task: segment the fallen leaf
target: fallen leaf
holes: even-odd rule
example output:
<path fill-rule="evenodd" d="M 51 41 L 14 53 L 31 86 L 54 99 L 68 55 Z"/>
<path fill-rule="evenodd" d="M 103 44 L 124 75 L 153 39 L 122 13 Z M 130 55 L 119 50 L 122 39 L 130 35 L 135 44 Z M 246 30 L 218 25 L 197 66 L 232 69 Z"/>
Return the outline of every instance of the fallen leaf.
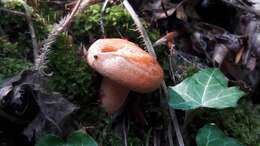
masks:
<path fill-rule="evenodd" d="M 242 57 L 244 51 L 244 47 L 242 47 L 238 52 L 236 55 L 235 59 L 235 63 L 238 64 Z"/>
<path fill-rule="evenodd" d="M 28 139 L 37 138 L 48 132 L 55 133 L 60 133 L 61 125 L 64 121 L 71 113 L 77 109 L 77 107 L 67 100 L 60 94 L 52 91 L 47 87 L 46 78 L 41 75 L 38 71 L 30 70 L 25 70 L 19 74 L 12 77 L 3 82 L 3 83 L 0 87 L 0 93 L 1 109 L 5 112 L 20 119 L 25 119 L 27 122 L 31 122 L 26 129 L 26 126 L 24 132 Z"/>

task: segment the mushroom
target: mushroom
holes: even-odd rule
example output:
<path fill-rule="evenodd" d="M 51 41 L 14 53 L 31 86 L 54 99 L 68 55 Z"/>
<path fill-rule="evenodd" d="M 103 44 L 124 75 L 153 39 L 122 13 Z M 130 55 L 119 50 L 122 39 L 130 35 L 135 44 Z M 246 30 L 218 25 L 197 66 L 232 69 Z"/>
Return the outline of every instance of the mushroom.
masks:
<path fill-rule="evenodd" d="M 86 60 L 90 66 L 99 73 L 104 76 L 101 85 L 101 101 L 103 106 L 108 114 L 111 114 L 119 109 L 123 104 L 127 97 L 130 90 L 141 93 L 145 93 L 153 91 L 159 88 L 160 84 L 163 79 L 163 71 L 161 67 L 155 58 L 146 52 L 135 44 L 129 41 L 122 39 L 111 38 L 109 39 L 100 39 L 93 43 L 90 47 L 88 51 L 84 55 Z"/>

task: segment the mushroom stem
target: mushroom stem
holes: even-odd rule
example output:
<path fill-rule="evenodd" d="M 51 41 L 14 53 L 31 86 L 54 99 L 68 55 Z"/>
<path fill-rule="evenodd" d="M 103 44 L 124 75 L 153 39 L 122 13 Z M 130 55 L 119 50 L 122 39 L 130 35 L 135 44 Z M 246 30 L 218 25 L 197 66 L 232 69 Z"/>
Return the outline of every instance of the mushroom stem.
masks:
<path fill-rule="evenodd" d="M 111 114 L 118 110 L 122 106 L 126 99 L 128 95 L 129 91 L 130 90 L 126 88 L 120 84 L 117 83 L 113 81 L 108 78 L 104 77 L 101 84 L 101 93 L 100 91 L 101 101 L 103 106 L 108 114 Z"/>

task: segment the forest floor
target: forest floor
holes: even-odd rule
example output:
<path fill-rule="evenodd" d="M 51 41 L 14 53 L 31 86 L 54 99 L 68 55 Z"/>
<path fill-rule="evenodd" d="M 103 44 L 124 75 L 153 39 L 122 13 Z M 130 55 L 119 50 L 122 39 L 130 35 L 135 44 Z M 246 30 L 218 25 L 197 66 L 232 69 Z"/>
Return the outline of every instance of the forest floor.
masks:
<path fill-rule="evenodd" d="M 205 146 L 205 140 L 211 146 L 219 146 L 207 140 L 203 136 L 209 136 L 206 130 L 212 130 L 214 136 L 207 138 L 218 139 L 217 143 L 221 145 L 226 142 L 233 146 L 260 146 L 260 38 L 260 3 L 255 0 L 238 0 L 234 1 L 222 0 L 128 0 L 138 15 L 138 20 L 133 20 L 133 15 L 129 11 L 126 1 L 109 1 L 105 2 L 93 0 L 57 0 L 53 1 L 37 0 L 0 0 L 0 142 L 2 146 L 33 145 L 48 145 L 47 141 L 42 140 L 46 134 L 54 134 L 65 139 L 72 131 L 80 130 L 92 137 L 90 141 L 95 141 L 101 146 L 171 146 L 176 145 L 183 146 L 182 140 L 186 146 Z M 139 45 L 153 55 L 153 50 L 164 71 L 164 78 L 165 84 L 159 89 L 151 93 L 142 94 L 130 91 L 128 98 L 119 111 L 109 116 L 102 106 L 99 98 L 102 76 L 90 67 L 84 59 L 84 49 L 88 49 L 90 45 L 100 38 L 119 38 L 126 39 Z M 192 93 L 192 87 L 197 88 L 196 83 L 189 83 L 190 90 L 185 92 L 183 87 L 179 92 L 176 86 L 191 81 L 197 76 L 202 81 L 207 79 L 207 71 L 217 71 L 216 82 L 226 84 L 221 88 L 234 87 L 231 93 L 241 93 L 241 97 L 233 96 L 210 105 L 186 103 L 182 106 L 176 106 L 180 101 L 185 99 L 180 95 L 184 92 L 192 95 L 194 99 L 200 97 Z M 220 91 L 212 94 L 209 98 L 219 95 Z M 137 24 L 140 19 L 143 28 Z M 147 32 L 147 37 L 143 31 Z"/>

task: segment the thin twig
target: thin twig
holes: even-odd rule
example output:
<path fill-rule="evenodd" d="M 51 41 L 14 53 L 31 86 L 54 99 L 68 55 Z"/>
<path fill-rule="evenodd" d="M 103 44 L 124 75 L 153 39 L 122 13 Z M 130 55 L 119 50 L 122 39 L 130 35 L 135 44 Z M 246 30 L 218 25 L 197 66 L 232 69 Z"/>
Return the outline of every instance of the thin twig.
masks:
<path fill-rule="evenodd" d="M 34 59 L 34 61 L 35 63 L 38 55 L 38 42 L 37 40 L 35 31 L 32 20 L 30 8 L 27 4 L 26 2 L 22 1 L 22 4 L 25 10 L 25 16 L 28 24 L 31 37 L 32 41 L 33 53 Z"/>
<path fill-rule="evenodd" d="M 124 0 L 123 3 L 125 7 L 128 11 L 134 21 L 137 26 L 137 28 L 139 31 L 144 41 L 147 48 L 148 52 L 156 58 L 157 58 L 154 49 L 150 40 L 147 33 L 144 28 L 140 20 L 132 7 L 127 0 Z M 169 110 L 171 118 L 172 119 L 175 130 L 177 137 L 177 141 L 178 139 L 179 146 L 184 146 L 184 144 L 183 137 L 182 137 L 180 129 L 175 111 L 170 108 L 166 101 L 165 100 L 166 105 Z M 161 85 L 164 93 L 166 97 L 164 100 L 168 99 L 169 97 L 167 87 L 165 82 L 164 79 Z"/>
<path fill-rule="evenodd" d="M 172 127 L 171 123 L 168 124 L 168 129 L 167 130 L 168 136 L 169 146 L 174 146 L 173 143 L 172 130 L 171 131 Z"/>
<path fill-rule="evenodd" d="M 30 34 L 32 41 L 33 52 L 34 60 L 36 60 L 38 53 L 38 44 L 36 36 L 35 29 L 34 29 L 32 20 L 31 16 L 31 12 L 30 8 L 25 1 L 18 1 L 21 3 L 25 10 L 25 13 L 20 12 L 18 11 L 12 10 L 5 8 L 0 8 L 0 11 L 3 11 L 13 14 L 20 16 L 22 16 L 26 18 L 29 28 Z"/>
<path fill-rule="evenodd" d="M 173 66 L 175 65 L 173 65 L 173 61 L 174 61 L 172 56 L 174 55 L 176 51 L 175 48 L 171 48 L 173 49 L 170 49 L 170 55 L 168 55 L 169 65 L 170 65 L 169 68 L 170 76 L 174 84 L 176 83 L 176 78 L 175 78 Z"/>
<path fill-rule="evenodd" d="M 170 17 L 169 16 L 165 7 L 164 2 L 165 1 L 161 0 L 161 6 L 164 12 L 166 17 Z"/>
<path fill-rule="evenodd" d="M 128 138 L 127 134 L 128 136 L 127 132 L 128 134 L 127 130 L 128 131 L 126 127 L 127 122 L 126 121 L 126 117 L 123 118 L 123 124 L 122 122 L 123 126 L 122 124 L 123 133 L 124 145 L 124 146 L 128 146 L 128 141 L 127 138 L 128 140 L 127 136 Z"/>
<path fill-rule="evenodd" d="M 110 0 L 105 0 L 102 7 L 100 15 L 100 23 L 101 31 L 104 37 L 106 36 L 105 30 L 104 27 L 104 17 L 106 8 L 109 1 Z"/>
<path fill-rule="evenodd" d="M 0 11 L 6 12 L 16 15 L 25 17 L 26 16 L 25 13 L 13 10 L 12 10 L 5 8 L 0 8 Z"/>
<path fill-rule="evenodd" d="M 140 33 L 142 38 L 143 38 L 145 45 L 147 48 L 148 52 L 156 58 L 156 55 L 151 42 L 148 35 L 143 26 L 137 15 L 134 10 L 130 4 L 127 0 L 124 0 L 123 3 L 125 7 L 128 11 L 134 21 L 134 22 L 137 26 L 138 30 Z"/>

